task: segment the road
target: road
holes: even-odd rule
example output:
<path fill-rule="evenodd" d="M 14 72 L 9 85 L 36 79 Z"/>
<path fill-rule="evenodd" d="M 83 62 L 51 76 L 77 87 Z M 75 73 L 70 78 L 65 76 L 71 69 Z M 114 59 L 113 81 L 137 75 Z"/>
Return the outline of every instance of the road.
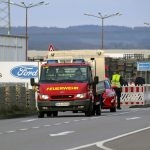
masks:
<path fill-rule="evenodd" d="M 131 108 L 129 109 L 124 109 L 120 110 L 115 113 L 110 113 L 109 111 L 105 110 L 102 111 L 102 116 L 94 117 L 85 117 L 83 113 L 73 114 L 70 112 L 59 113 L 59 116 L 55 118 L 37 118 L 37 116 L 28 117 L 24 118 L 10 119 L 0 120 L 0 150 L 74 150 L 78 149 L 83 150 L 135 150 L 148 150 L 150 146 L 149 138 L 150 136 L 150 108 Z"/>

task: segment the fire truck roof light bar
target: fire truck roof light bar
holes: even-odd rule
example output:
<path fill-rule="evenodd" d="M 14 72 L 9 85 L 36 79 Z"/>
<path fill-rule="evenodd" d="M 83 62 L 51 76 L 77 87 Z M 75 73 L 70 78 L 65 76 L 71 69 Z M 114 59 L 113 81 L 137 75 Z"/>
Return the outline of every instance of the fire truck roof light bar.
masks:
<path fill-rule="evenodd" d="M 85 63 L 85 60 L 83 59 L 74 59 L 70 60 L 66 59 L 65 61 L 65 59 L 61 60 L 53 59 L 51 60 L 47 60 L 47 64 L 60 63 L 68 63 L 66 62 L 73 63 Z"/>

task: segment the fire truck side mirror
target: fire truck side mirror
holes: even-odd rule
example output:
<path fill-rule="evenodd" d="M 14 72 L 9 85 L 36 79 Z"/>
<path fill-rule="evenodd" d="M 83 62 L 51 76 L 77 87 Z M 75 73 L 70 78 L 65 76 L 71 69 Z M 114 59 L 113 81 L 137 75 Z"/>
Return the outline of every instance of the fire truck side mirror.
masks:
<path fill-rule="evenodd" d="M 35 86 L 35 82 L 34 78 L 31 78 L 30 81 L 31 86 Z"/>
<path fill-rule="evenodd" d="M 98 84 L 99 80 L 99 78 L 100 77 L 96 76 L 94 78 L 94 83 L 97 84 Z"/>

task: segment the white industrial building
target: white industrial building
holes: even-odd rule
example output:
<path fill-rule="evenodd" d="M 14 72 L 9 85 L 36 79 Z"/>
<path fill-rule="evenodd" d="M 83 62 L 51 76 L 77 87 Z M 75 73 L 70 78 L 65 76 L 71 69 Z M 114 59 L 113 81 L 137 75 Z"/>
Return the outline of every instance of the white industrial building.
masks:
<path fill-rule="evenodd" d="M 25 36 L 8 35 L 6 35 L 0 34 L 0 61 L 26 61 L 26 40 Z"/>
<path fill-rule="evenodd" d="M 150 50 L 142 49 L 143 50 L 139 49 L 107 49 L 105 50 L 104 48 L 103 52 L 104 50 L 104 56 L 106 57 L 121 58 L 125 55 L 127 54 L 131 54 L 131 56 L 135 54 L 141 54 L 145 57 L 143 58 L 150 58 Z M 67 53 L 70 53 L 72 51 L 76 51 L 74 50 L 65 50 L 53 51 L 43 50 L 39 51 L 35 50 L 29 50 L 28 53 L 28 57 L 31 59 L 39 59 L 41 58 L 46 59 L 48 56 L 48 54 L 53 54 L 51 55 L 55 54 L 54 55 L 59 53 L 62 56 Z M 90 49 L 89 51 L 100 51 L 98 50 Z M 81 50 L 77 50 L 78 51 L 80 52 Z M 82 51 L 86 51 L 87 50 L 83 50 Z"/>

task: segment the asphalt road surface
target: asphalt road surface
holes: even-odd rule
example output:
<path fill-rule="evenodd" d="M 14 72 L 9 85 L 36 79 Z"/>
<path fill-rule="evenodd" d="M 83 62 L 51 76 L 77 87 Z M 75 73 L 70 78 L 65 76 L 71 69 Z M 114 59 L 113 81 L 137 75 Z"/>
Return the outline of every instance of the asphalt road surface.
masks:
<path fill-rule="evenodd" d="M 71 112 L 61 112 L 58 117 L 54 118 L 42 118 L 40 119 L 35 116 L 23 118 L 11 119 L 0 120 L 0 150 L 78 150 L 122 150 L 146 150 L 150 149 L 150 108 L 134 108 L 130 109 L 124 109 L 120 110 L 115 113 L 111 113 L 105 109 L 102 113 L 102 116 L 85 117 L 83 113 L 74 114 Z"/>

